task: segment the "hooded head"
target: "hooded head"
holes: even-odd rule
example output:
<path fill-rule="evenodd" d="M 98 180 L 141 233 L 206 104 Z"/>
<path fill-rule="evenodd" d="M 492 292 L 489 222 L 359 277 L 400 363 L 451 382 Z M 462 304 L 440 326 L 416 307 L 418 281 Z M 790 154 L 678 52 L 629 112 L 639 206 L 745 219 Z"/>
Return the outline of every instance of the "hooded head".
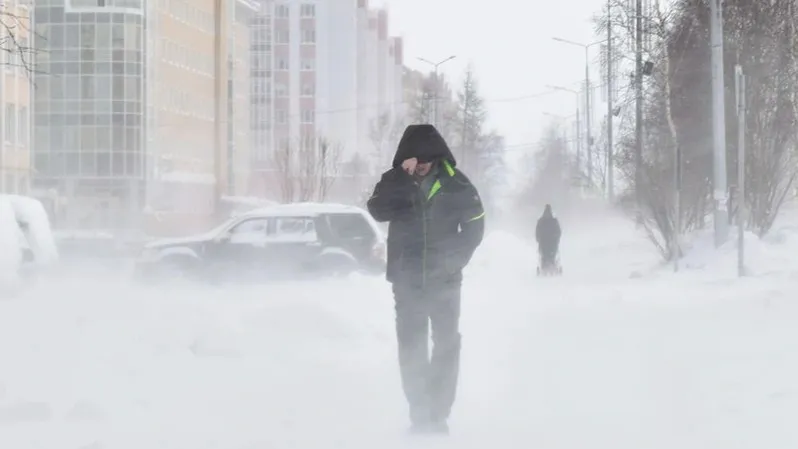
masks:
<path fill-rule="evenodd" d="M 546 204 L 544 210 L 543 216 L 546 217 L 551 217 L 553 216 L 552 209 L 550 204 Z"/>
<path fill-rule="evenodd" d="M 399 143 L 393 162 L 393 167 L 397 168 L 401 166 L 402 162 L 410 158 L 417 158 L 419 163 L 433 162 L 441 160 L 447 160 L 452 166 L 456 166 L 456 161 L 452 153 L 444 139 L 433 125 L 429 124 L 408 125 Z"/>

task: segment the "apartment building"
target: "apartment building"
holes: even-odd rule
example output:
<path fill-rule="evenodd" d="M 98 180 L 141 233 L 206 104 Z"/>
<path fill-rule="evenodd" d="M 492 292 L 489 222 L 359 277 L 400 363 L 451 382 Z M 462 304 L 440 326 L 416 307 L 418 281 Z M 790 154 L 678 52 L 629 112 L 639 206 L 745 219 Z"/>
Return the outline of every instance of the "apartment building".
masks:
<path fill-rule="evenodd" d="M 401 39 L 388 37 L 388 14 L 384 11 L 371 10 L 365 0 L 332 2 L 313 0 L 294 1 L 261 0 L 261 9 L 252 26 L 252 119 L 253 157 L 258 173 L 252 185 L 253 191 L 266 194 L 275 189 L 272 181 L 276 168 L 273 163 L 275 151 L 324 139 L 339 148 L 343 159 L 349 159 L 356 153 L 370 151 L 369 131 L 374 120 L 393 105 L 401 105 L 401 78 L 402 62 Z"/>
<path fill-rule="evenodd" d="M 32 43 L 30 37 L 30 11 L 24 2 L 11 1 L 0 4 L 0 11 L 6 18 L 13 26 L 2 30 L 4 46 L 8 51 L 0 52 L 2 68 L 0 72 L 0 120 L 3 139 L 0 148 L 0 193 L 28 194 L 30 189 L 31 161 L 30 143 L 32 131 L 30 126 L 31 120 L 30 94 L 31 90 L 30 74 L 33 63 Z"/>
<path fill-rule="evenodd" d="M 363 154 L 372 154 L 376 151 L 390 151 L 395 142 L 383 142 L 384 148 L 376 149 L 371 133 L 376 121 L 384 117 L 391 124 L 399 123 L 406 112 L 403 88 L 403 77 L 404 65 L 403 42 L 401 38 L 389 36 L 389 15 L 386 9 L 371 9 L 367 0 L 358 0 L 358 113 L 357 117 L 358 127 L 358 149 Z M 369 158 L 371 162 L 378 163 L 382 158 Z M 371 171 L 378 171 L 381 167 L 372 166 Z"/>
<path fill-rule="evenodd" d="M 249 25 L 258 5 L 245 0 L 161 0 L 150 7 L 151 20 L 147 38 L 151 49 L 147 78 L 154 87 L 148 91 L 148 146 L 149 174 L 148 204 L 152 209 L 189 217 L 197 215 L 209 216 L 213 213 L 219 195 L 237 195 L 246 193 L 249 175 L 250 121 L 249 89 L 250 81 L 249 58 Z M 221 103 L 217 123 L 216 95 Z M 217 68 L 217 37 L 221 42 Z"/>
<path fill-rule="evenodd" d="M 140 0 L 54 0 L 35 3 L 35 30 L 42 38 L 36 54 L 38 72 L 34 77 L 34 149 L 35 185 L 59 190 L 68 200 L 67 226 L 129 227 L 144 210 L 192 218 L 212 214 L 217 194 L 230 188 L 226 181 L 231 170 L 222 170 L 219 165 L 236 160 L 215 145 L 216 99 L 218 95 L 226 111 L 246 106 L 245 114 L 233 113 L 234 138 L 220 139 L 247 151 L 249 139 L 248 104 L 228 91 L 248 82 L 249 71 L 232 68 L 243 59 L 240 41 L 230 49 L 223 45 L 217 82 L 217 17 L 224 40 L 241 34 L 256 6 L 243 0 L 163 0 L 147 2 Z M 236 78 L 228 83 L 231 72 Z"/>
<path fill-rule="evenodd" d="M 225 193 L 231 195 L 243 195 L 248 193 L 251 173 L 252 148 L 251 103 L 250 99 L 252 82 L 251 55 L 251 24 L 259 7 L 258 3 L 236 1 L 231 3 L 231 18 L 229 22 L 232 28 L 228 34 L 228 70 L 227 149 L 227 188 Z"/>

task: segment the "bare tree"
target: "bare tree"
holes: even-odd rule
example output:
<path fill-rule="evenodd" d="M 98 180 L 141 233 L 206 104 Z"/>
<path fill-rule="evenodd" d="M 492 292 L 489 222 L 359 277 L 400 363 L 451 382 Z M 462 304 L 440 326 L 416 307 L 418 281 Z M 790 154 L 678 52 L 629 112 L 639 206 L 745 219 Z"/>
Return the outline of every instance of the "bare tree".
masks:
<path fill-rule="evenodd" d="M 370 186 L 365 185 L 373 179 L 369 172 L 370 165 L 368 159 L 359 153 L 354 153 L 351 157 L 341 164 L 341 174 L 339 178 L 349 180 L 350 193 L 355 201 L 359 204 L 363 203 L 367 199 L 371 192 Z"/>
<path fill-rule="evenodd" d="M 283 145 L 278 146 L 272 154 L 272 163 L 275 169 L 275 175 L 279 185 L 282 203 L 288 203 L 294 201 L 295 193 L 296 175 L 295 171 L 296 163 L 292 147 L 288 142 Z"/>
<path fill-rule="evenodd" d="M 796 69 L 795 24 L 796 0 L 782 0 L 750 3 L 736 0 L 726 2 L 725 14 L 727 18 L 726 38 L 733 56 L 733 61 L 742 65 L 747 77 L 746 150 L 746 204 L 751 212 L 746 225 L 760 235 L 765 234 L 772 226 L 782 205 L 794 186 L 798 170 L 798 159 L 796 154 L 798 119 L 794 98 L 798 87 L 798 73 Z M 733 143 L 727 156 L 730 161 L 737 162 L 736 139 L 730 139 Z M 727 84 L 731 84 L 733 67 L 727 67 Z M 731 122 L 729 128 L 736 133 L 737 129 L 736 122 Z"/>
<path fill-rule="evenodd" d="M 0 6 L 0 51 L 6 53 L 6 65 L 21 67 L 28 76 L 35 72 L 35 58 L 36 52 L 30 42 L 32 37 L 39 39 L 45 39 L 45 37 L 34 33 L 32 29 L 29 9 L 23 9 L 3 2 Z"/>
<path fill-rule="evenodd" d="M 649 233 L 665 257 L 672 257 L 671 240 L 677 233 L 704 226 L 711 207 L 712 193 L 711 83 L 708 4 L 701 0 L 676 0 L 666 8 L 658 1 L 653 2 L 651 11 L 646 12 L 646 58 L 654 64 L 651 76 L 646 79 L 644 133 L 643 180 L 640 193 L 645 203 Z M 751 212 L 745 225 L 762 236 L 770 229 L 782 204 L 794 188 L 798 170 L 798 59 L 796 28 L 797 0 L 777 0 L 762 2 L 728 0 L 724 2 L 725 80 L 727 99 L 726 103 L 728 176 L 733 187 L 737 182 L 737 123 L 735 119 L 734 66 L 740 63 L 747 76 L 746 147 L 746 206 Z M 634 170 L 633 124 L 622 120 L 618 168 L 626 179 L 632 179 Z M 629 23 L 635 12 L 628 4 L 614 0 L 614 5 L 610 19 L 619 32 L 617 45 L 622 49 L 635 37 Z M 677 187 L 675 173 L 677 161 L 680 165 L 681 181 Z M 616 50 L 618 57 L 628 57 L 630 53 Z M 678 186 L 680 199 L 677 209 L 675 193 Z M 605 17 L 600 25 L 607 26 Z"/>
<path fill-rule="evenodd" d="M 652 241 L 664 258 L 669 259 L 675 255 L 674 239 L 682 231 L 704 222 L 696 219 L 706 210 L 705 205 L 709 190 L 709 181 L 705 173 L 711 173 L 711 155 L 708 151 L 706 136 L 709 125 L 709 102 L 702 99 L 702 95 L 683 95 L 684 89 L 697 83 L 692 69 L 698 62 L 699 54 L 686 52 L 685 48 L 700 48 L 702 38 L 695 31 L 690 6 L 678 2 L 666 6 L 655 0 L 645 18 L 645 59 L 651 62 L 653 67 L 648 78 L 644 79 L 644 132 L 642 162 L 639 184 L 633 182 L 637 169 L 633 109 L 625 107 L 633 102 L 633 82 L 627 85 L 620 102 L 623 111 L 629 111 L 622 115 L 615 164 L 622 178 L 629 183 L 631 191 L 625 193 L 626 197 L 639 197 L 643 214 L 643 226 Z M 616 31 L 617 41 L 613 43 L 616 57 L 629 59 L 635 36 L 634 19 L 635 12 L 633 3 L 614 1 L 609 14 L 598 18 L 599 30 L 606 29 L 608 17 Z M 684 183 L 680 186 L 675 185 L 677 157 L 677 151 L 682 154 Z M 696 131 L 682 139 L 678 131 L 682 125 Z M 676 204 L 677 188 L 681 191 L 679 208 Z M 602 178 L 607 166 L 600 163 Z M 678 92 L 674 95 L 674 85 L 678 86 Z M 704 126 L 703 133 L 696 132 Z"/>
<path fill-rule="evenodd" d="M 428 74 L 422 79 L 419 87 L 410 99 L 407 116 L 402 119 L 403 125 L 425 123 L 434 123 L 434 110 L 436 103 L 439 110 L 437 127 L 442 136 L 449 141 L 454 137 L 458 106 L 454 101 L 451 89 L 445 77 L 440 73 L 436 79 L 435 74 Z"/>
<path fill-rule="evenodd" d="M 342 149 L 340 145 L 334 144 L 324 137 L 318 138 L 298 138 L 293 145 L 288 144 L 274 152 L 273 164 L 276 170 L 280 187 L 283 202 L 325 201 L 332 187 L 340 174 L 341 166 Z"/>
<path fill-rule="evenodd" d="M 388 112 L 384 112 L 375 118 L 371 123 L 369 131 L 369 138 L 374 146 L 373 161 L 378 170 L 390 162 L 399 138 L 404 128 L 404 118 L 399 116 L 395 116 Z"/>
<path fill-rule="evenodd" d="M 566 205 L 573 191 L 573 165 L 568 154 L 568 145 L 561 128 L 551 123 L 545 129 L 537 151 L 534 155 L 530 155 L 526 162 L 529 166 L 529 171 L 532 175 L 524 186 L 518 199 L 518 209 L 529 219 L 540 211 L 545 204 L 553 204 L 558 207 Z"/>
<path fill-rule="evenodd" d="M 457 95 L 458 101 L 456 126 L 457 140 L 457 156 L 462 166 L 469 172 L 475 171 L 479 168 L 480 152 L 480 140 L 483 135 L 483 130 L 487 115 L 483 99 L 479 94 L 477 82 L 473 68 L 469 66 L 466 71 L 462 86 Z"/>
<path fill-rule="evenodd" d="M 331 144 L 329 140 L 325 138 L 320 138 L 316 144 L 317 149 L 316 158 L 318 170 L 317 178 L 318 182 L 316 197 L 317 201 L 325 201 L 329 194 L 331 188 L 338 178 L 341 168 L 342 148 L 338 145 Z"/>

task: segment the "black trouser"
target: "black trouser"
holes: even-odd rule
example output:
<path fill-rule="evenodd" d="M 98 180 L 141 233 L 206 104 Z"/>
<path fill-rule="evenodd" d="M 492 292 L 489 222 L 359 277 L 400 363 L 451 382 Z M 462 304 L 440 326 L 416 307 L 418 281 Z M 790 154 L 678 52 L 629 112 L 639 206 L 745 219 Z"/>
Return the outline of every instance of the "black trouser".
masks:
<path fill-rule="evenodd" d="M 555 262 L 558 249 L 557 247 L 552 245 L 546 246 L 539 245 L 539 252 L 541 259 L 541 265 L 544 267 L 552 266 Z"/>
<path fill-rule="evenodd" d="M 459 328 L 461 282 L 455 282 L 450 284 L 436 284 L 421 288 L 398 284 L 394 284 L 393 289 L 395 299 L 396 321 L 400 370 L 403 388 L 410 407 L 410 419 L 415 424 L 445 421 L 449 416 L 456 394 L 459 370 L 461 339 Z M 433 346 L 431 359 L 429 353 L 430 326 Z"/>

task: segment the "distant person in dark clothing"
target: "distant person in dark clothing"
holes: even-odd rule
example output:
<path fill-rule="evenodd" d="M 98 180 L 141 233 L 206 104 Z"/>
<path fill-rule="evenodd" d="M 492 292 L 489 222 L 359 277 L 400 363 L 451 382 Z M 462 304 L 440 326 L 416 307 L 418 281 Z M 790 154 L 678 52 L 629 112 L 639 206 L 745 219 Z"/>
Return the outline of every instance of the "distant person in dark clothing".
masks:
<path fill-rule="evenodd" d="M 542 269 L 543 268 L 552 266 L 555 262 L 558 251 L 561 234 L 561 229 L 558 219 L 553 216 L 551 206 L 547 204 L 542 215 L 537 222 L 536 231 L 536 238 L 541 258 Z"/>
<path fill-rule="evenodd" d="M 485 214 L 479 194 L 467 177 L 456 168 L 456 161 L 447 144 L 433 125 L 410 125 L 403 134 L 393 161 L 393 167 L 383 174 L 367 204 L 369 212 L 379 222 L 389 222 L 387 245 L 387 280 L 393 284 L 400 371 L 404 391 L 410 407 L 411 431 L 448 433 L 447 421 L 455 399 L 458 379 L 461 341 L 459 329 L 462 271 L 483 239 Z M 431 324 L 433 347 L 431 358 L 428 351 Z"/>

